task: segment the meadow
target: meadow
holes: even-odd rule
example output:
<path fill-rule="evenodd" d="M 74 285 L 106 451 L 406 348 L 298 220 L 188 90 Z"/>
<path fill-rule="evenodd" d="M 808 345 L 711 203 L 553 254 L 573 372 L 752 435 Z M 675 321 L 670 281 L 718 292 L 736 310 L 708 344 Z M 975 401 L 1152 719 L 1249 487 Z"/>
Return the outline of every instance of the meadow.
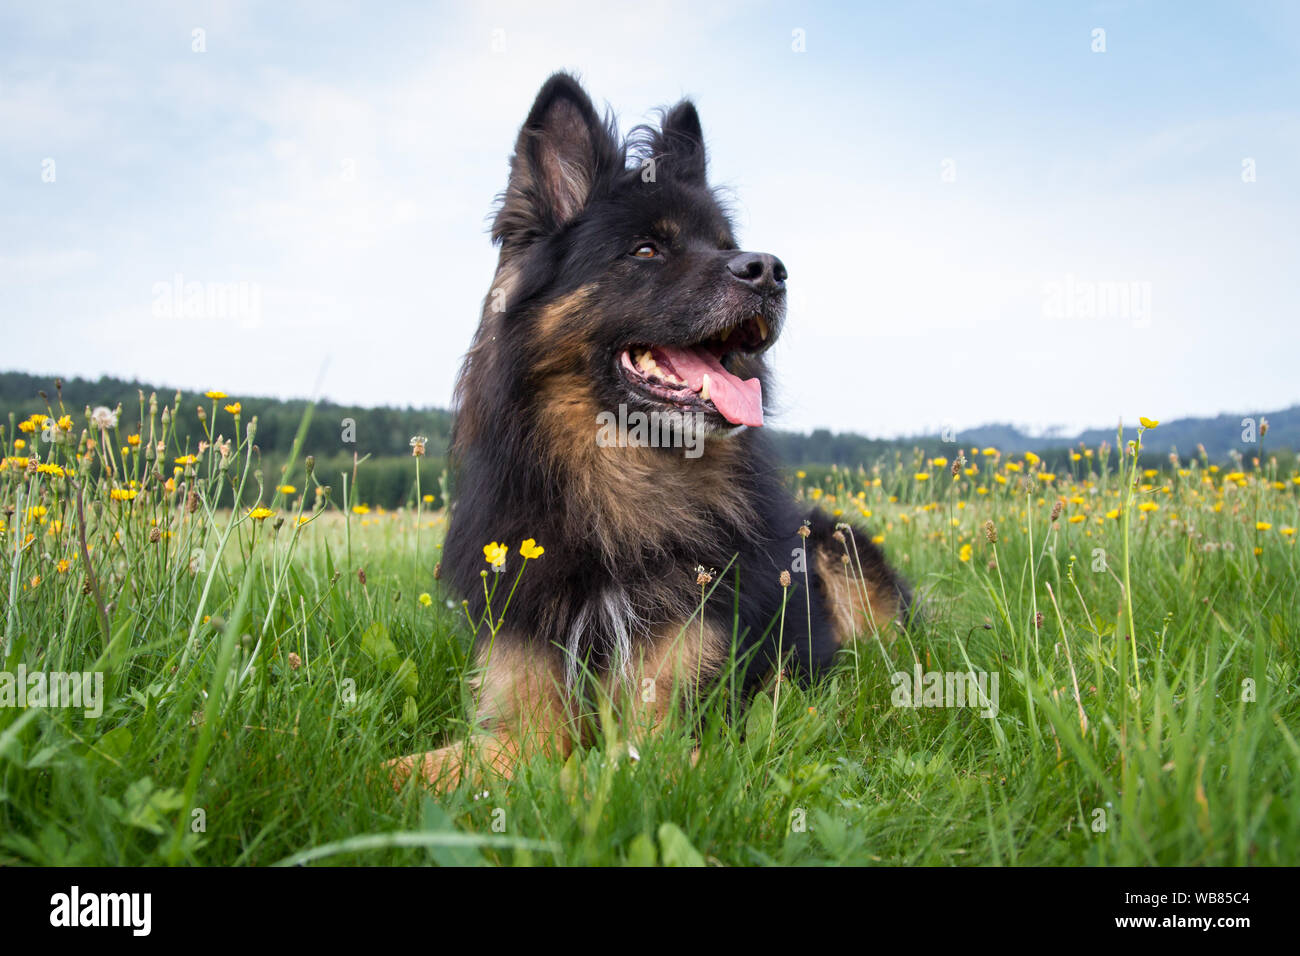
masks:
<path fill-rule="evenodd" d="M 438 746 L 464 733 L 473 622 L 437 579 L 446 477 L 429 468 L 413 435 L 408 506 L 373 508 L 353 493 L 365 462 L 323 475 L 300 442 L 282 471 L 263 473 L 253 409 L 214 391 L 174 407 L 69 410 L 55 402 L 0 427 L 0 592 L 3 596 L 0 698 L 0 864 L 875 865 L 1293 865 L 1300 861 L 1300 707 L 1297 700 L 1299 470 L 1295 458 L 1269 455 L 1265 430 L 1256 456 L 1216 463 L 1203 454 L 1174 455 L 1154 468 L 1139 444 L 1159 424 L 1146 420 L 1106 443 L 1072 449 L 1051 472 L 1043 457 L 954 444 L 943 456 L 920 450 L 855 468 L 792 468 L 788 480 L 798 496 L 870 531 L 923 595 L 918 615 L 898 633 L 863 633 L 833 673 L 807 688 L 777 673 L 746 702 L 729 680 L 651 739 L 632 746 L 608 711 L 598 716 L 599 733 L 566 761 L 534 758 L 509 781 L 472 782 L 436 798 L 413 785 L 396 792 L 378 770 L 385 759 Z M 557 560 L 538 540 L 525 561 L 520 542 L 483 542 L 496 615 L 510 621 L 509 587 L 535 561 Z M 996 677 L 994 699 L 955 703 L 934 684 L 968 673 Z M 51 706 L 59 675 L 78 673 L 101 690 L 73 706 Z M 797 641 L 805 594 L 794 569 L 781 634 Z M 177 439 L 182 414 L 205 438 Z"/>

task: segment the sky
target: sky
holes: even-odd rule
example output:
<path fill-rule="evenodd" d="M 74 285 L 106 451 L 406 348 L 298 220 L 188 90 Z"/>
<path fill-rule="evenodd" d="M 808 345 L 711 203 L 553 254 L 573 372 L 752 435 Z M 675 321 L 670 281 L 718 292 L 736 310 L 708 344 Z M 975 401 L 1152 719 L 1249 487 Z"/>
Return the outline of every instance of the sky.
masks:
<path fill-rule="evenodd" d="M 598 104 L 611 106 L 625 130 L 686 95 L 695 100 L 704 124 L 712 177 L 734 206 L 742 248 L 777 253 L 789 268 L 789 321 L 773 352 L 777 426 L 895 437 L 1009 421 L 1039 432 L 1153 418 L 1276 409 L 1300 402 L 1300 321 L 1300 3 L 1232 3 L 607 3 L 43 3 L 0 6 L 0 368 L 67 376 L 110 375 L 240 396 L 322 397 L 347 403 L 446 406 L 496 264 L 486 228 L 517 131 L 542 81 L 557 68 L 577 72 Z"/>

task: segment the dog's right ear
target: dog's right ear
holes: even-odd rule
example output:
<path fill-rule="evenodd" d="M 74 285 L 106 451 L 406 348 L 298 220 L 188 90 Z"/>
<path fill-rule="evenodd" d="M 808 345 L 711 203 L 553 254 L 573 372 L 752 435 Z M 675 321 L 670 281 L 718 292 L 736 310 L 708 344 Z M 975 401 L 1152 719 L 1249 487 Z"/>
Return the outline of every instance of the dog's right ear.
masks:
<path fill-rule="evenodd" d="M 519 135 L 511 165 L 511 174 L 501 205 L 493 224 L 493 239 L 508 248 L 521 246 L 558 231 L 578 214 L 593 195 L 621 168 L 623 162 L 614 132 L 596 112 L 589 97 L 572 76 L 557 72 L 544 83 Z"/>

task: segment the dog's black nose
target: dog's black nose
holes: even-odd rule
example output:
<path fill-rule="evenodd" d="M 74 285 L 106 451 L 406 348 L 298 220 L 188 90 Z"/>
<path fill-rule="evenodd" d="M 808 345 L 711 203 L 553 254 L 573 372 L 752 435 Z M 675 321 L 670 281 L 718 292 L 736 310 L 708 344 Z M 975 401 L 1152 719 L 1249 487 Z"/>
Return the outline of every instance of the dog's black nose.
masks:
<path fill-rule="evenodd" d="M 727 268 L 735 277 L 761 291 L 782 289 L 788 273 L 782 261 L 770 254 L 745 252 L 734 256 L 727 264 Z"/>

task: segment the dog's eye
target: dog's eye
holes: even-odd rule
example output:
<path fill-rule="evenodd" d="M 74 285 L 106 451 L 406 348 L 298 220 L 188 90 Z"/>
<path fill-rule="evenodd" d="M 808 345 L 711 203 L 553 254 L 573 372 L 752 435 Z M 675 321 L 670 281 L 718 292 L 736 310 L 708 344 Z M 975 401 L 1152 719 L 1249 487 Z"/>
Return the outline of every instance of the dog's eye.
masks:
<path fill-rule="evenodd" d="M 632 255 L 637 258 L 650 259 L 655 258 L 660 256 L 660 252 L 655 244 L 647 242 L 643 242 L 634 248 Z"/>

